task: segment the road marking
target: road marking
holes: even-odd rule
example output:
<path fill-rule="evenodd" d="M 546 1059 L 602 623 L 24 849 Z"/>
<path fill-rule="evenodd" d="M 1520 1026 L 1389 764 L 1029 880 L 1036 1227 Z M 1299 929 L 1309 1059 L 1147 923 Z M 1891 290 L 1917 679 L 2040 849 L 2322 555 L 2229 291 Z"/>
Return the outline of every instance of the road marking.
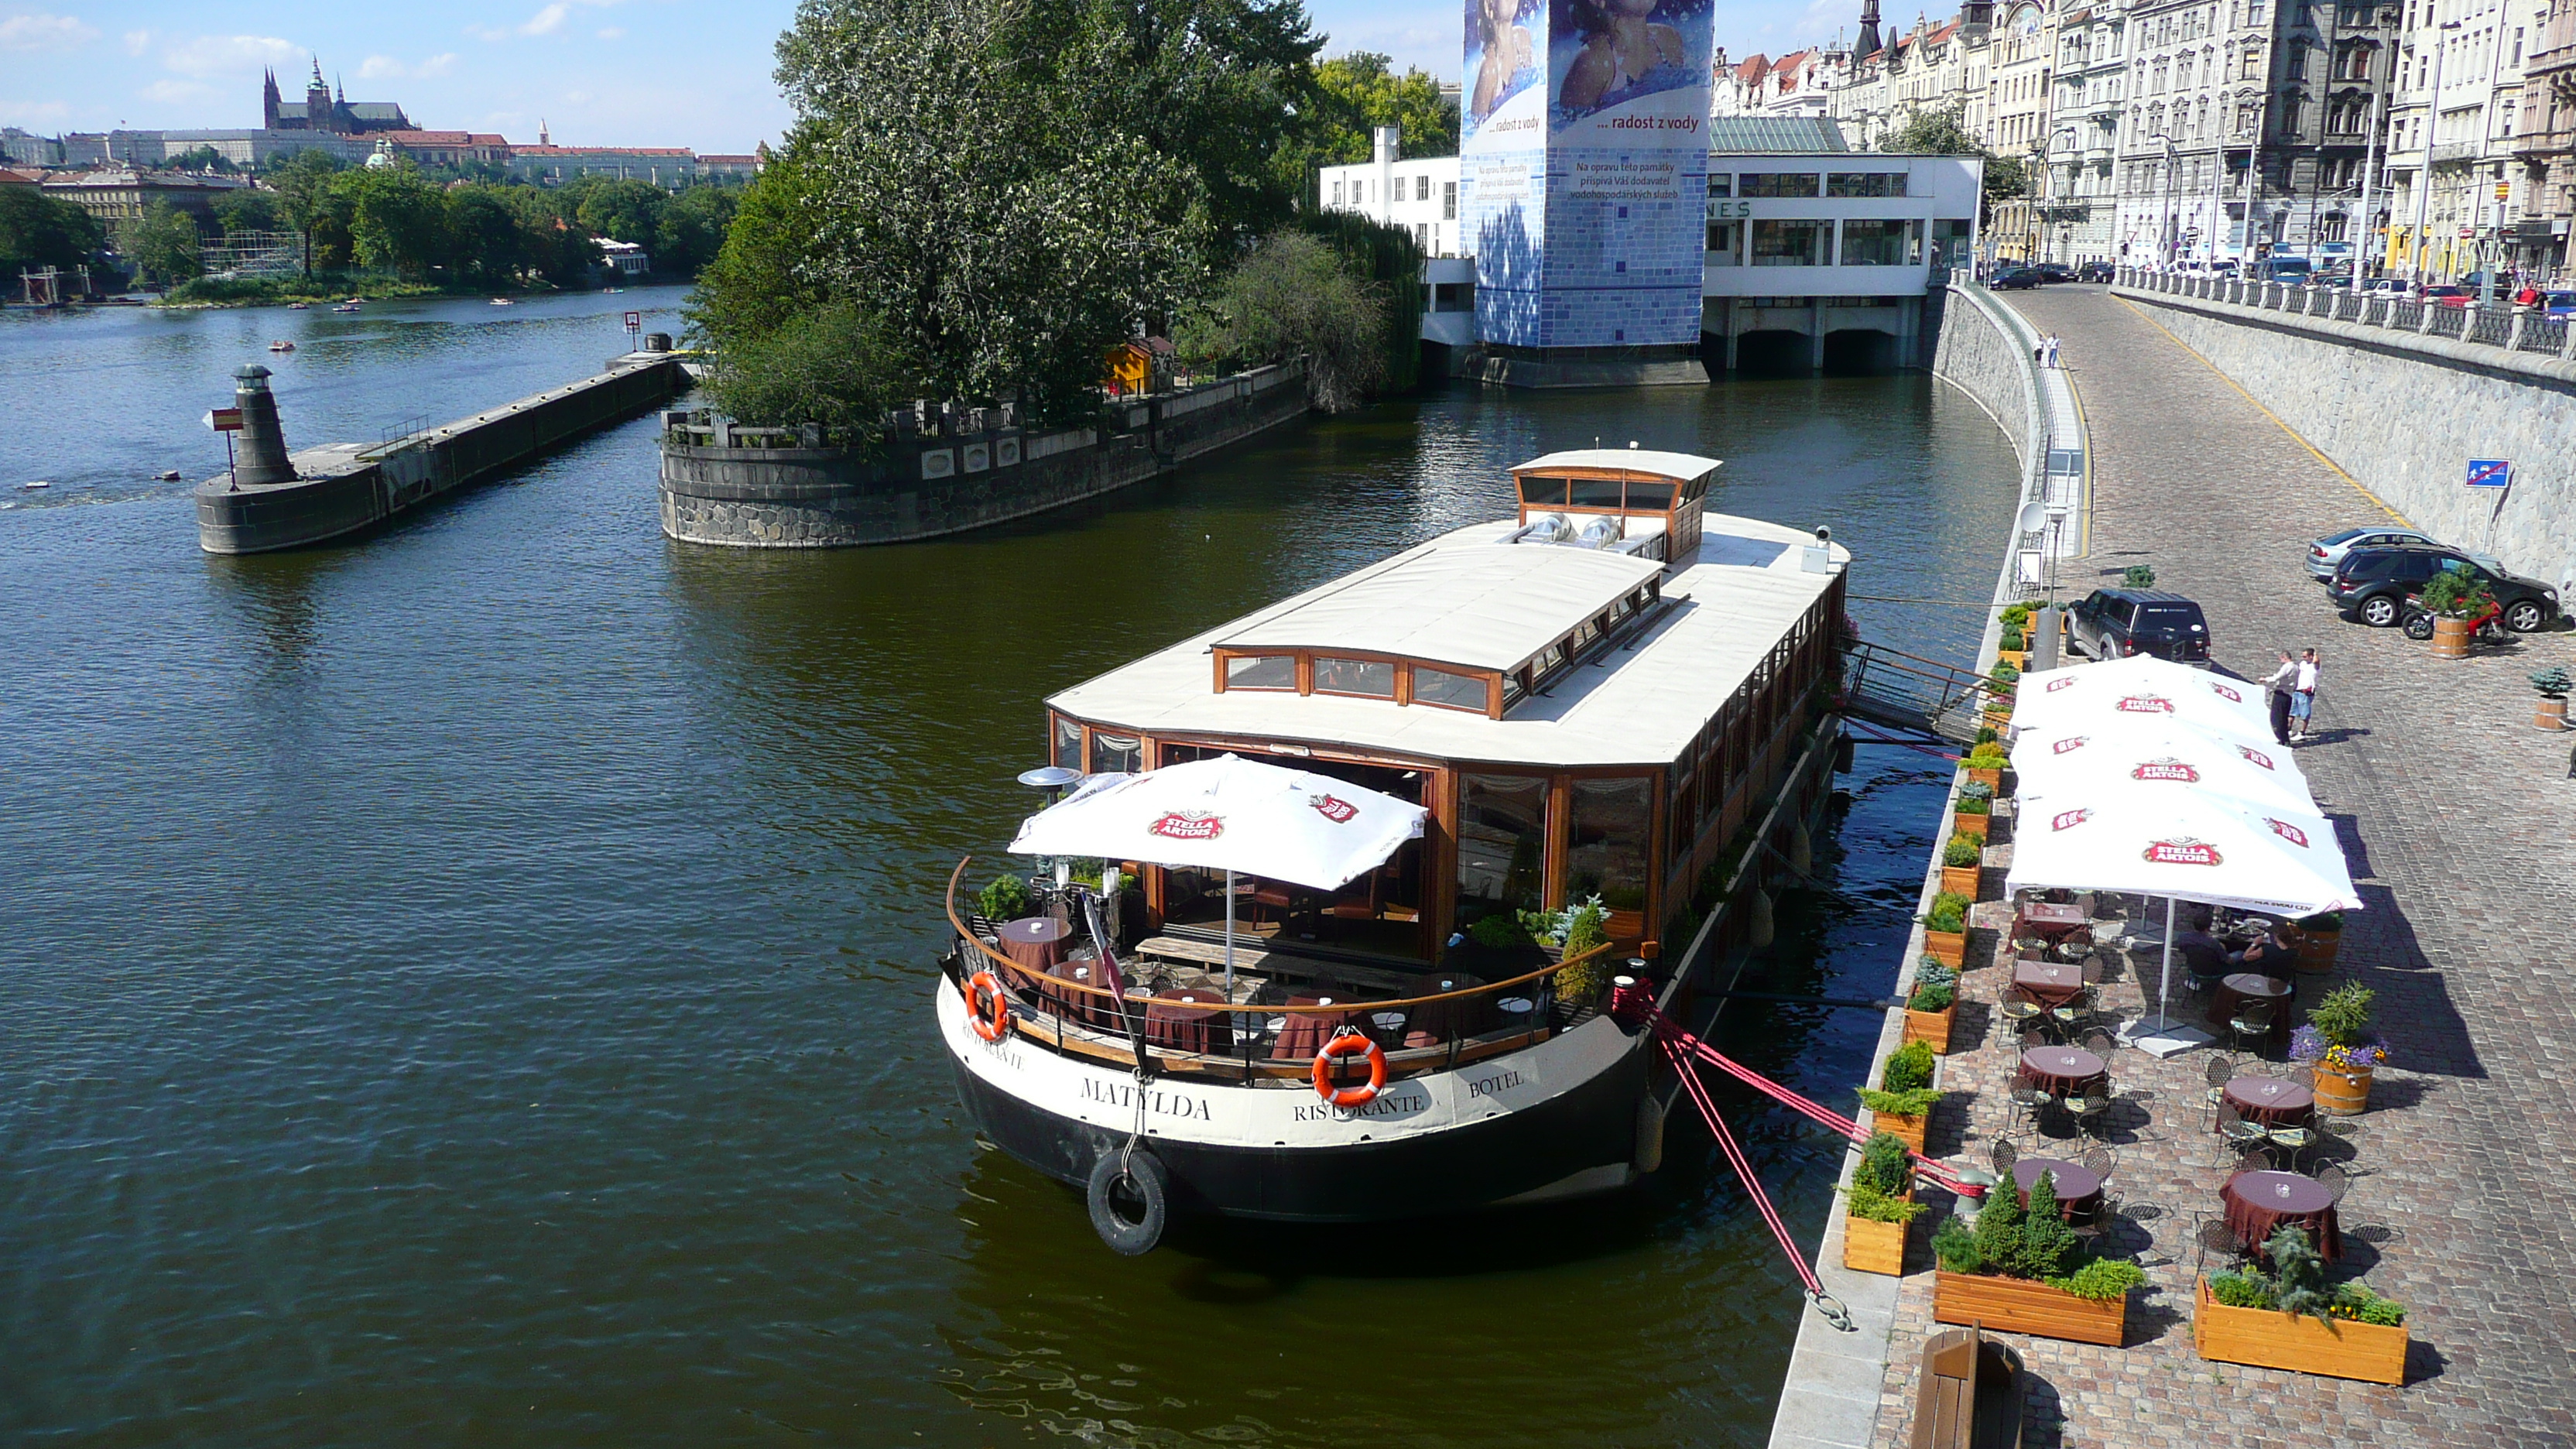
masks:
<path fill-rule="evenodd" d="M 2363 497 L 2402 525 L 2414 527 L 2411 520 L 2378 497 L 2233 380 L 2213 363 L 2186 344 L 2128 299 L 2114 295 L 2113 300 L 2118 301 L 2203 365 Z"/>

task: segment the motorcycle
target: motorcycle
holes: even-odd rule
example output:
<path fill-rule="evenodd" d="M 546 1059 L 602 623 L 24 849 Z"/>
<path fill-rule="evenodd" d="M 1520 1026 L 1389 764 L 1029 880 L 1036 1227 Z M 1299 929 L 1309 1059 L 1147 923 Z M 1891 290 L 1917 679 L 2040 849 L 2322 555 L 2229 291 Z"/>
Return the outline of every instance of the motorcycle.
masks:
<path fill-rule="evenodd" d="M 2410 593 L 2404 599 L 2399 626 L 2406 637 L 2420 641 L 2430 640 L 2434 636 L 2436 615 L 2423 605 L 2420 595 Z M 2491 602 L 2486 609 L 2472 620 L 2472 640 L 2494 643 L 2506 642 L 2511 636 L 2503 621 L 2502 604 Z"/>

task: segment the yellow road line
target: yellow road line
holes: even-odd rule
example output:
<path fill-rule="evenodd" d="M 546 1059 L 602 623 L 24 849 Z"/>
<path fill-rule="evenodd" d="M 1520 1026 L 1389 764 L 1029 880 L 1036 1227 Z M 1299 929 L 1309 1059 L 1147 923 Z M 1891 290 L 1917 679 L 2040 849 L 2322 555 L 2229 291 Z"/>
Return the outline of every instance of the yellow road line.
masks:
<path fill-rule="evenodd" d="M 2182 341 L 2129 299 L 2113 297 L 2180 348 L 2207 367 L 2210 371 L 2363 497 L 2402 525 L 2414 527 L 2409 519 L 2377 496 L 2249 393 L 2207 358 Z"/>

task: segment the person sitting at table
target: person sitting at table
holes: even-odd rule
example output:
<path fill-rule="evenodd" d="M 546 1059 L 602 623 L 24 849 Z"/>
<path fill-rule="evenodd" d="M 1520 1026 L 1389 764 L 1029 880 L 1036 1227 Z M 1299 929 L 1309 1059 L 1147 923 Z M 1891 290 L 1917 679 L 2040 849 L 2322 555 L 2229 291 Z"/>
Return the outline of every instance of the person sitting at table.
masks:
<path fill-rule="evenodd" d="M 2233 954 L 2230 958 L 2245 970 L 2274 978 L 2287 978 L 2294 968 L 2297 952 L 2290 938 L 2292 928 L 2285 922 L 2275 925 L 2269 933 L 2256 939 L 2241 952 Z"/>
<path fill-rule="evenodd" d="M 2177 931 L 2172 941 L 2175 956 L 2186 965 L 2192 990 L 2208 990 L 2214 988 L 2232 969 L 2232 960 L 2224 943 L 2207 931 L 2204 924 L 2194 924 Z"/>

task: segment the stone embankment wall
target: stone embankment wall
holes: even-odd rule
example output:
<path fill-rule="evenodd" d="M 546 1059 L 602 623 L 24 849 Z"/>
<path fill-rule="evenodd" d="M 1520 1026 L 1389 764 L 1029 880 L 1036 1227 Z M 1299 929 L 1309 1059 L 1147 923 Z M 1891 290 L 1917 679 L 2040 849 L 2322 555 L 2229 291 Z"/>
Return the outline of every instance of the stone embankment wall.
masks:
<path fill-rule="evenodd" d="M 2123 287 L 2117 290 L 2413 525 L 2462 548 L 2497 555 L 2509 570 L 2565 587 L 2576 578 L 2576 364 L 2543 355 Z M 2513 482 L 2509 492 L 2465 487 L 2466 464 L 2472 457 L 2512 460 Z M 2356 497 L 2353 524 L 2372 522 L 2367 506 Z"/>
<path fill-rule="evenodd" d="M 1260 369 L 1199 387 L 1115 405 L 1106 436 L 1093 428 L 1031 435 L 1010 428 L 893 440 L 873 459 L 848 449 L 703 446 L 665 438 L 661 463 L 661 506 L 664 533 L 682 541 L 740 547 L 837 547 L 919 540 L 1001 523 L 1113 492 L 1306 414 L 1307 392 L 1302 364 Z"/>
<path fill-rule="evenodd" d="M 1978 286 L 1953 286 L 1944 299 L 1932 362 L 1932 372 L 1962 389 L 1986 411 L 2005 432 L 2026 468 L 2032 464 L 2034 452 L 2045 447 L 2041 400 L 2030 351 L 2036 340 L 2018 316 Z"/>

